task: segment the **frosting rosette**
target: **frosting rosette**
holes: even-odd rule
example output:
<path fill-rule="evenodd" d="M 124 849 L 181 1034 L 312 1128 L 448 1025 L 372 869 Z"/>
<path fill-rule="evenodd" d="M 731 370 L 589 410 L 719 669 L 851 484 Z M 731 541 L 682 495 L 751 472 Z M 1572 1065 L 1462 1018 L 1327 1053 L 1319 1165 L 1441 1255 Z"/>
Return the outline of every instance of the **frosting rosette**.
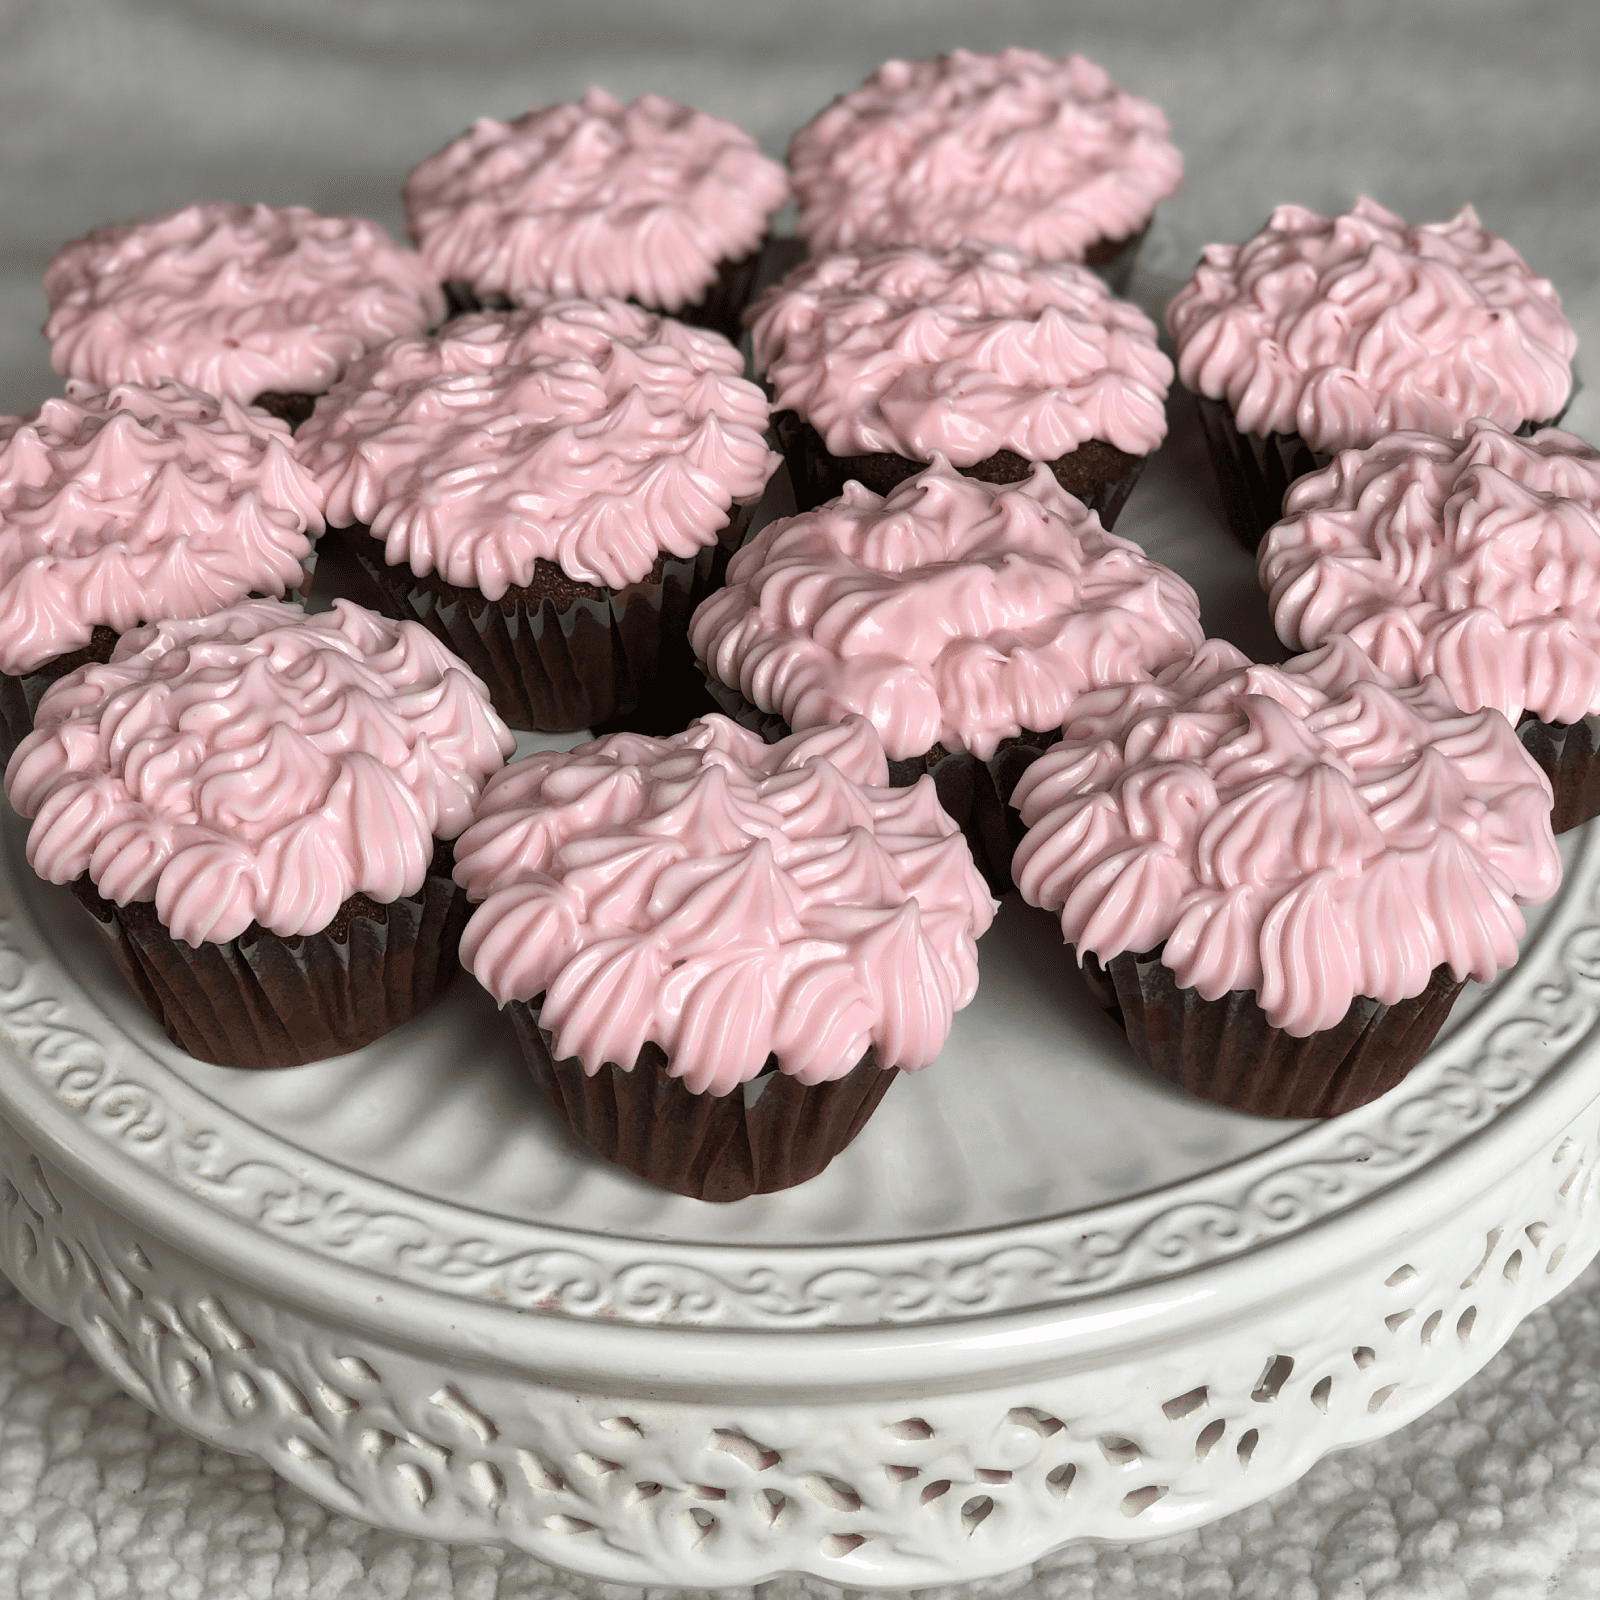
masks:
<path fill-rule="evenodd" d="M 758 499 L 780 458 L 764 442 L 769 409 L 761 389 L 743 378 L 740 353 L 723 337 L 611 299 L 554 301 L 536 312 L 482 313 L 456 318 L 434 337 L 398 340 L 355 366 L 302 427 L 295 448 L 326 492 L 330 526 L 365 525 L 385 543 L 386 562 L 479 590 L 492 601 L 530 582 L 536 559 L 550 560 L 574 580 L 617 588 L 646 579 L 660 554 L 686 558 L 715 543 L 734 506 Z"/>
<path fill-rule="evenodd" d="M 288 427 L 266 413 L 168 381 L 149 387 L 126 382 L 105 390 L 68 380 L 65 397 L 50 400 L 28 416 L 0 418 L 0 670 L 18 676 L 88 644 L 97 625 L 122 631 L 144 622 L 216 611 L 253 592 L 280 595 L 300 584 L 312 534 L 322 532 L 322 490 L 292 454 Z"/>
<path fill-rule="evenodd" d="M 265 392 L 321 393 L 355 358 L 395 337 L 422 331 L 446 314 L 442 289 L 417 253 L 396 243 L 379 224 L 360 217 L 324 217 L 303 207 L 211 203 L 191 206 L 162 217 L 99 230 L 57 252 L 43 277 L 51 310 L 44 328 L 57 372 L 105 386 L 126 381 L 153 384 L 170 377 L 214 394 L 250 401 Z"/>
<path fill-rule="evenodd" d="M 1300 206 L 1279 206 L 1263 230 L 1243 245 L 1207 245 L 1194 276 L 1169 303 L 1165 321 L 1178 346 L 1178 375 L 1187 388 L 1228 404 L 1242 434 L 1298 433 L 1314 452 L 1369 445 L 1386 433 L 1409 428 L 1452 437 L 1473 417 L 1486 417 L 1509 429 L 1558 416 L 1569 395 L 1576 336 L 1549 281 L 1535 276 L 1512 245 L 1485 232 L 1470 205 L 1449 222 L 1413 226 L 1364 196 L 1347 213 L 1330 219 Z"/>
<path fill-rule="evenodd" d="M 1101 68 L 1077 55 L 1054 60 L 1023 48 L 985 55 L 958 50 L 933 61 L 888 61 L 863 86 L 840 97 L 794 135 L 789 151 L 791 178 L 800 207 L 800 231 L 814 253 L 876 245 L 910 243 L 949 247 L 971 238 L 1008 245 L 1039 261 L 1079 261 L 1098 240 L 1120 241 L 1138 232 L 1181 181 L 1183 168 L 1163 112 L 1151 102 L 1118 90 Z"/>
<path fill-rule="evenodd" d="M 1095 514 L 1061 489 L 1043 464 L 1021 483 L 991 484 L 966 478 L 938 459 L 883 498 L 852 482 L 841 498 L 806 514 L 770 523 L 731 558 L 726 586 L 699 606 L 689 626 L 691 645 L 711 675 L 798 730 L 824 725 L 856 712 L 872 721 L 891 760 L 923 755 L 936 744 L 987 760 L 1003 738 L 1059 727 L 1080 695 L 1103 685 L 1138 680 L 1191 655 L 1203 642 L 1197 596 L 1180 577 L 1148 559 L 1136 544 L 1106 532 Z"/>
<path fill-rule="evenodd" d="M 1347 636 L 1389 676 L 1405 683 L 1436 676 L 1463 711 L 1493 707 L 1515 723 L 1525 709 L 1546 722 L 1572 723 L 1600 711 L 1600 454 L 1572 435 L 1551 428 L 1522 439 L 1487 421 L 1475 420 L 1459 442 L 1417 432 L 1396 432 L 1365 450 L 1341 452 L 1330 466 L 1292 486 L 1282 521 L 1270 530 L 1259 552 L 1259 570 L 1279 636 L 1292 648 L 1310 650 L 1337 634 Z"/>
<path fill-rule="evenodd" d="M 879 451 L 924 461 L 939 453 L 958 466 L 970 466 L 1005 448 L 1034 461 L 1052 461 L 1097 438 L 1133 455 L 1149 455 L 1166 436 L 1165 397 L 1173 377 L 1173 365 L 1157 346 L 1156 326 L 1135 307 L 1114 297 L 1094 273 L 1071 264 L 1036 264 L 1007 248 L 970 242 L 946 249 L 905 246 L 861 255 L 839 252 L 803 264 L 761 298 L 751 326 L 755 361 L 774 389 L 774 404 L 807 420 L 836 457 Z"/>
<path fill-rule="evenodd" d="M 1100 959 L 1157 951 L 1179 986 L 1210 1002 L 1234 991 L 1253 991 L 1269 1025 L 1301 1038 L 1338 1024 L 1358 995 L 1389 1006 L 1422 993 L 1441 963 L 1459 980 L 1487 981 L 1516 960 L 1525 921 L 1518 906 L 1546 899 L 1560 883 L 1560 863 L 1550 825 L 1551 786 L 1498 711 L 1461 712 L 1437 680 L 1397 686 L 1345 639 L 1278 667 L 1254 665 L 1230 644 L 1211 639 L 1193 658 L 1143 683 L 1107 689 L 1081 699 L 1059 742 L 1025 771 L 1014 798 L 1028 829 L 1013 867 L 1025 900 L 1059 914 L 1066 941 Z"/>
<path fill-rule="evenodd" d="M 888 788 L 886 758 L 869 724 L 859 718 L 769 745 L 722 716 L 707 716 L 669 739 L 617 733 L 569 752 L 529 755 L 489 781 L 473 824 L 457 845 L 456 880 L 479 905 L 462 936 L 462 962 L 500 1003 L 543 997 L 540 1024 L 553 1032 L 556 1057 L 577 1057 L 591 1076 L 607 1061 L 630 1069 L 648 1041 L 666 1052 L 669 1072 L 695 1094 L 725 1095 L 776 1059 L 779 1069 L 807 1085 L 841 1078 L 875 1045 L 880 1065 L 915 1070 L 932 1062 L 977 985 L 976 942 L 995 910 L 957 827 L 939 806 L 931 778 L 903 790 Z"/>
<path fill-rule="evenodd" d="M 617 296 L 669 311 L 698 300 L 716 277 L 719 262 L 753 252 L 765 234 L 768 216 L 788 198 L 788 175 L 738 126 L 651 93 L 625 105 L 597 86 L 576 103 L 535 109 L 510 124 L 485 118 L 410 172 L 404 187 L 409 232 L 438 278 L 528 303 L 547 297 Z"/>
<path fill-rule="evenodd" d="M 418 623 L 394 622 L 340 599 L 332 612 L 307 617 L 297 605 L 250 600 L 200 619 L 164 621 L 122 635 L 108 664 L 82 667 L 50 687 L 6 771 L 5 790 L 18 813 L 31 819 L 26 856 L 40 878 L 66 884 L 86 873 L 107 901 L 151 901 L 169 933 L 191 946 L 228 943 L 254 923 L 284 938 L 319 932 L 354 893 L 384 904 L 420 890 L 438 839 L 452 839 L 467 826 L 484 780 L 515 748 L 483 686 Z"/>

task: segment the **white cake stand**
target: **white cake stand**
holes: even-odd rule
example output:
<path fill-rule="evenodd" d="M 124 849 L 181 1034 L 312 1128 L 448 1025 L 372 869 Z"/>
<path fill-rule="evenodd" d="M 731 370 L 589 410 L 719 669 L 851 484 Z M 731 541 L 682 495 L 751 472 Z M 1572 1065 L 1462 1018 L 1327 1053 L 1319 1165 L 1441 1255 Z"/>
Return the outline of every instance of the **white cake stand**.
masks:
<path fill-rule="evenodd" d="M 1287 1485 L 1328 1450 L 1390 1432 L 1446 1396 L 1495 1352 L 1524 1314 L 1572 1280 L 1600 1246 L 1591 1182 L 1600 1132 L 1600 1077 L 1588 1042 L 1600 1010 L 1600 843 L 1571 837 L 1563 893 L 1536 915 L 1521 963 L 1490 990 L 1465 994 L 1438 1046 L 1390 1097 L 1330 1124 L 1274 1123 L 1209 1108 L 1145 1075 L 1078 986 L 1050 918 L 1011 902 L 984 943 L 982 988 L 935 1068 L 897 1083 L 863 1136 L 824 1175 L 798 1190 L 720 1208 L 664 1195 L 576 1149 L 525 1080 L 503 1019 L 470 983 L 401 1032 L 357 1055 L 273 1075 L 204 1066 L 173 1050 L 122 986 L 80 908 L 21 864 L 21 825 L 7 819 L 0 878 L 0 1267 L 141 1400 L 204 1441 L 259 1457 L 328 1506 L 409 1534 L 512 1544 L 557 1566 L 629 1583 L 729 1585 L 800 1570 L 846 1585 L 921 1586 L 1003 1572 L 1073 1539 L 1148 1539 L 1215 1518 Z"/>

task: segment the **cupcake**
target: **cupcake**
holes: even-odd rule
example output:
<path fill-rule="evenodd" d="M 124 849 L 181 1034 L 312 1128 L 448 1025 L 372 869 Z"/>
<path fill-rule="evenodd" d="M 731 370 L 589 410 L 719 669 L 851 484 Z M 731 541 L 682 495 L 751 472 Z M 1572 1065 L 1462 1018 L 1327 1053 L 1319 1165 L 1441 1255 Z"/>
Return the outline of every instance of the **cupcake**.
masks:
<path fill-rule="evenodd" d="M 404 187 L 409 233 L 458 308 L 536 304 L 547 299 L 618 297 L 738 339 L 740 313 L 749 295 L 769 215 L 787 199 L 788 183 L 783 167 L 761 154 L 753 139 L 735 125 L 651 93 L 624 106 L 601 88 L 591 88 L 580 102 L 533 110 L 510 124 L 485 118 L 410 172 Z"/>
<path fill-rule="evenodd" d="M 51 311 L 44 328 L 56 372 L 103 388 L 130 381 L 151 386 L 169 377 L 215 395 L 261 405 L 295 427 L 352 361 L 396 336 L 417 333 L 437 323 L 446 311 L 441 289 L 418 255 L 396 244 L 382 227 L 366 219 L 323 217 L 305 208 L 216 203 L 190 206 L 164 217 L 102 229 L 56 252 L 43 277 Z"/>
<path fill-rule="evenodd" d="M 33 725 L 34 710 L 51 683 L 88 662 L 106 662 L 120 633 L 141 623 L 217 611 L 250 594 L 280 596 L 304 584 L 313 535 L 322 531 L 322 491 L 293 455 L 287 426 L 263 411 L 213 397 L 169 380 L 148 387 L 128 381 L 103 390 L 69 379 L 65 394 L 24 417 L 0 418 L 0 754 L 7 758 Z"/>
<path fill-rule="evenodd" d="M 713 715 L 666 739 L 619 733 L 568 752 L 535 754 L 505 769 L 488 784 L 473 824 L 458 842 L 456 876 L 476 906 L 462 939 L 461 960 L 511 1015 L 532 1073 L 572 1132 L 595 1153 L 679 1194 L 719 1202 L 790 1187 L 818 1173 L 860 1130 L 897 1074 L 932 1064 L 977 984 L 975 939 L 989 926 L 994 908 L 930 782 L 891 790 L 881 746 L 863 718 L 770 744 Z"/>
<path fill-rule="evenodd" d="M 466 904 L 453 882 L 450 842 L 466 827 L 484 781 L 514 748 L 479 682 L 415 623 L 394 623 L 343 601 L 316 617 L 275 601 L 246 601 L 201 619 L 160 622 L 123 635 L 107 663 L 84 666 L 54 685 L 40 702 L 36 726 L 6 768 L 6 795 L 30 824 L 26 856 L 42 879 L 69 886 L 93 916 L 130 985 L 179 1047 L 209 1062 L 271 1069 L 353 1051 L 407 1020 L 440 993 L 455 971 Z"/>
<path fill-rule="evenodd" d="M 1536 277 L 1509 243 L 1485 233 L 1470 205 L 1449 222 L 1413 227 L 1364 196 L 1344 215 L 1329 219 L 1299 206 L 1281 205 L 1261 232 L 1242 246 L 1208 245 L 1194 276 L 1169 303 L 1165 323 L 1177 343 L 1179 379 L 1195 393 L 1230 527 L 1252 553 L 1266 528 L 1278 519 L 1289 483 L 1327 463 L 1338 450 L 1367 446 L 1402 428 L 1458 438 L 1472 418 L 1485 417 L 1509 430 L 1530 431 L 1558 420 L 1570 396 L 1576 335 L 1549 280 Z"/>
<path fill-rule="evenodd" d="M 340 529 L 395 614 L 424 621 L 488 683 L 497 709 L 514 727 L 551 732 L 587 728 L 683 693 L 693 670 L 685 635 L 690 612 L 715 582 L 779 459 L 765 444 L 768 407 L 760 389 L 743 379 L 740 353 L 723 338 L 611 299 L 554 301 L 537 312 L 481 313 L 458 317 L 434 337 L 399 340 L 357 365 L 321 404 L 296 445 L 327 494 L 329 526 Z"/>
<path fill-rule="evenodd" d="M 1005 809 L 1021 772 L 1056 737 L 1080 695 L 1106 685 L 1139 681 L 1191 655 L 1203 642 L 1197 597 L 1187 584 L 1126 540 L 1106 533 L 1096 515 L 1066 493 L 1043 465 L 1025 483 L 991 484 L 965 477 L 936 456 L 935 463 L 881 497 L 855 482 L 834 503 L 761 529 L 730 562 L 726 585 L 695 612 L 689 636 L 715 699 L 740 720 L 771 738 L 825 727 L 855 713 L 869 718 L 884 744 L 895 783 L 912 783 L 931 773 L 944 808 L 959 822 L 991 887 L 1006 889 L 1015 837 Z"/>
<path fill-rule="evenodd" d="M 1367 449 L 1343 451 L 1327 469 L 1299 480 L 1287 494 L 1284 519 L 1268 531 L 1258 556 L 1277 634 L 1292 649 L 1309 650 L 1340 634 L 1350 639 L 1389 677 L 1404 684 L 1435 676 L 1463 712 L 1493 707 L 1512 721 L 1554 786 L 1554 831 L 1562 832 L 1600 813 L 1600 454 L 1573 436 L 1551 429 L 1521 439 L 1480 418 L 1455 442 L 1410 430 L 1389 435 Z"/>
<path fill-rule="evenodd" d="M 1460 711 L 1437 680 L 1397 686 L 1344 638 L 1280 667 L 1255 666 L 1230 645 L 1211 639 L 1192 659 L 1141 682 L 1081 698 L 1059 742 L 1025 773 L 1015 797 L 1028 828 L 1014 865 L 1024 899 L 1060 915 L 1063 933 L 1140 1056 L 1159 1073 L 1199 1096 L 1239 1110 L 1283 1117 L 1329 1117 L 1370 1101 L 1399 1082 L 1424 1054 L 1466 978 L 1486 982 L 1517 960 L 1523 905 L 1548 898 L 1560 882 L 1560 864 L 1550 826 L 1550 784 L 1498 710 Z"/>
<path fill-rule="evenodd" d="M 1174 368 L 1157 346 L 1157 328 L 1135 307 L 1113 298 L 1099 277 L 1073 264 L 1039 265 L 1004 247 L 967 243 L 948 248 L 900 247 L 862 255 L 839 253 L 805 263 L 762 297 L 751 323 L 755 364 L 767 376 L 800 510 L 836 497 L 851 478 L 883 495 L 938 454 L 970 476 L 996 483 L 1028 478 L 1037 462 L 1047 462 L 1061 484 L 1112 526 L 1148 455 L 1166 437 L 1165 399 Z"/>
<path fill-rule="evenodd" d="M 1077 55 L 1058 60 L 1013 47 L 989 56 L 958 50 L 933 61 L 889 61 L 861 87 L 837 99 L 793 137 L 789 151 L 791 178 L 800 209 L 799 228 L 813 254 L 899 244 L 952 247 L 970 239 L 1009 246 L 1038 262 L 1083 262 L 1105 273 L 1118 293 L 1125 287 L 1156 204 L 1174 193 L 1182 179 L 1182 158 L 1168 139 L 1168 121 L 1156 105 L 1118 90 L 1101 68 Z"/>

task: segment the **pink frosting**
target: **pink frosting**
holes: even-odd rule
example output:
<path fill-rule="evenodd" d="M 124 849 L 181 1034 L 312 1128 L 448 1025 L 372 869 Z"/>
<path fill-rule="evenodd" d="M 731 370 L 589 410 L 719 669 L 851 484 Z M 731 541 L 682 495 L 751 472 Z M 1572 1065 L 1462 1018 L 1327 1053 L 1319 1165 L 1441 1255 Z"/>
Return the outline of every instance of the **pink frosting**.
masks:
<path fill-rule="evenodd" d="M 1413 227 L 1364 196 L 1349 213 L 1330 219 L 1293 204 L 1279 207 L 1263 230 L 1244 245 L 1208 245 L 1193 279 L 1170 301 L 1165 320 L 1178 345 L 1178 375 L 1189 389 L 1228 402 L 1242 433 L 1298 432 L 1314 451 L 1328 451 L 1370 444 L 1389 431 L 1412 428 L 1447 436 L 1459 434 L 1469 419 L 1486 416 L 1508 428 L 1557 416 L 1569 395 L 1576 336 L 1549 281 L 1535 276 L 1511 245 L 1485 233 L 1470 205 L 1449 222 Z"/>
<path fill-rule="evenodd" d="M 288 427 L 266 413 L 168 381 L 150 389 L 129 383 L 101 391 L 69 379 L 63 399 L 53 399 L 26 417 L 0 418 L 0 670 L 19 675 L 87 644 L 96 624 L 126 630 L 141 622 L 216 611 L 251 592 L 281 595 L 301 582 L 312 533 L 322 531 L 322 491 L 292 454 Z"/>
<path fill-rule="evenodd" d="M 202 619 L 162 622 L 123 635 L 108 665 L 81 668 L 50 688 L 5 774 L 12 806 L 32 820 L 26 855 L 40 877 L 63 884 L 86 872 L 104 896 L 120 904 L 152 900 L 164 926 L 189 945 L 229 942 L 255 922 L 284 937 L 318 932 L 357 891 L 383 904 L 416 892 L 424 882 L 437 838 L 453 838 L 467 826 L 486 775 L 502 766 L 515 741 L 491 708 L 485 686 L 416 622 L 394 622 L 340 599 L 332 612 L 311 616 L 277 601 L 247 601 Z"/>
<path fill-rule="evenodd" d="M 152 384 L 170 376 L 212 393 L 248 401 L 265 392 L 320 393 L 358 356 L 396 336 L 419 332 L 445 315 L 443 292 L 418 254 L 396 244 L 381 226 L 365 219 L 323 217 L 305 208 L 220 203 L 191 206 L 167 216 L 101 230 L 60 250 L 45 269 L 44 286 L 52 309 L 44 329 L 56 371 L 103 386 L 126 381 Z"/>
<path fill-rule="evenodd" d="M 1101 685 L 1139 679 L 1192 654 L 1203 641 L 1197 596 L 1178 576 L 1146 558 L 1136 544 L 1105 532 L 1094 513 L 1064 492 L 1042 464 L 1026 482 L 996 485 L 966 478 L 940 459 L 881 498 L 853 481 L 842 497 L 814 511 L 767 525 L 731 559 L 726 586 L 699 606 L 689 626 L 692 647 L 714 676 L 799 730 L 824 725 L 856 712 L 870 718 L 893 760 L 922 755 L 936 743 L 988 759 L 1002 738 L 1059 727 L 1078 696 Z"/>
<path fill-rule="evenodd" d="M 1411 431 L 1394 434 L 1363 451 L 1342 452 L 1327 469 L 1297 481 L 1286 498 L 1285 519 L 1271 529 L 1259 552 L 1259 569 L 1280 638 L 1295 649 L 1310 649 L 1335 635 L 1347 635 L 1387 674 L 1405 683 L 1436 675 L 1464 711 L 1492 706 L 1515 722 L 1525 708 L 1546 721 L 1569 723 L 1600 711 L 1600 455 L 1574 436 L 1551 429 L 1524 440 L 1479 419 L 1458 443 Z"/>
<path fill-rule="evenodd" d="M 436 337 L 399 340 L 355 367 L 302 427 L 295 446 L 326 491 L 330 525 L 366 524 L 386 545 L 386 561 L 500 598 L 510 586 L 527 586 L 538 558 L 554 561 L 573 579 L 615 588 L 645 579 L 661 552 L 683 559 L 714 543 L 733 506 L 758 499 L 780 459 L 764 442 L 769 409 L 760 388 L 742 378 L 742 357 L 728 341 L 615 300 L 552 302 L 539 311 L 456 318 Z"/>
<path fill-rule="evenodd" d="M 1114 298 L 1094 273 L 1071 264 L 1037 265 L 1005 247 L 968 243 L 944 251 L 907 246 L 862 256 L 840 253 L 805 263 L 763 297 L 752 326 L 755 361 L 774 388 L 776 406 L 795 411 L 815 428 L 835 456 L 885 452 L 927 461 L 937 452 L 965 467 L 1007 448 L 1031 460 L 1051 461 L 1096 438 L 1131 454 L 1147 455 L 1166 437 L 1165 400 L 1173 365 L 1157 347 L 1157 328 L 1136 307 Z"/>
<path fill-rule="evenodd" d="M 994 908 L 956 826 L 938 804 L 931 778 L 907 789 L 890 789 L 882 747 L 861 718 L 769 746 L 725 718 L 712 715 L 668 739 L 618 733 L 567 753 L 531 755 L 490 780 L 473 825 L 458 844 L 456 878 L 481 904 L 462 935 L 462 961 L 501 1003 L 544 996 L 541 1022 L 553 1032 L 557 1058 L 578 1057 L 591 1074 L 607 1061 L 631 1068 L 646 1041 L 664 1049 L 672 1072 L 694 1093 L 728 1094 L 776 1056 L 780 1069 L 808 1085 L 839 1078 L 875 1045 L 880 1065 L 917 1070 L 934 1060 L 977 983 L 975 940 L 991 922 Z"/>
<path fill-rule="evenodd" d="M 1400 688 L 1343 639 L 1279 668 L 1253 665 L 1231 645 L 1212 639 L 1192 659 L 1147 683 L 1107 689 L 1080 701 L 1061 741 L 1025 771 L 1014 798 L 1029 828 L 1012 865 L 1025 900 L 1060 914 L 1066 941 L 1102 959 L 1157 948 L 1179 985 L 1208 1000 L 1251 989 L 1270 1024 L 1300 1038 L 1338 1023 L 1358 995 L 1390 1005 L 1423 991 L 1435 966 L 1484 982 L 1515 961 L 1525 922 L 1517 906 L 1546 899 L 1560 883 L 1560 865 L 1550 825 L 1551 786 L 1498 711 L 1462 714 L 1435 679 Z"/>
<path fill-rule="evenodd" d="M 409 231 L 438 277 L 526 302 L 547 296 L 618 296 L 670 311 L 699 299 L 714 281 L 720 261 L 748 255 L 765 235 L 768 215 L 788 197 L 787 174 L 735 125 L 650 93 L 624 106 L 600 88 L 591 88 L 580 102 L 533 110 L 511 124 L 484 119 L 413 170 L 404 184 Z"/>
<path fill-rule="evenodd" d="M 861 87 L 839 98 L 796 134 L 788 151 L 792 180 L 801 208 L 800 230 L 814 253 L 877 244 L 914 243 L 950 247 L 970 238 L 1014 246 L 1035 260 L 1082 260 L 1091 244 L 1134 235 L 1182 181 L 1182 158 L 1168 139 L 1168 121 L 1155 104 L 1117 90 L 1103 70 L 1078 55 L 1058 60 L 1013 47 L 991 56 L 959 50 L 933 61 L 888 61 Z"/>

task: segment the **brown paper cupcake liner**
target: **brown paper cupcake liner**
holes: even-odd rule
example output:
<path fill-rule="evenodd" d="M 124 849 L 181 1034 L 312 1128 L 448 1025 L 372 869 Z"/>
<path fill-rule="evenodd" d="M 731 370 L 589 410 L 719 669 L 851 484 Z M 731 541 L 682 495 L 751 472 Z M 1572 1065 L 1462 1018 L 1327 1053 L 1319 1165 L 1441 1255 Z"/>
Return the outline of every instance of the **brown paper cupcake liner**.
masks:
<path fill-rule="evenodd" d="M 579 731 L 638 715 L 653 726 L 668 726 L 679 703 L 693 704 L 701 689 L 687 637 L 689 619 L 697 605 L 723 581 L 729 556 L 742 539 L 749 508 L 735 507 L 732 521 L 716 543 L 687 560 L 661 556 L 647 579 L 616 591 L 570 579 L 554 562 L 536 560 L 532 581 L 492 602 L 476 591 L 385 563 L 382 544 L 360 525 L 336 531 L 380 592 L 383 610 L 392 617 L 420 621 L 487 683 L 496 710 L 515 728 L 553 733 Z"/>
<path fill-rule="evenodd" d="M 779 411 L 772 417 L 779 447 L 787 462 L 798 511 L 812 510 L 842 493 L 845 482 L 855 479 L 878 495 L 887 495 L 900 483 L 924 469 L 928 464 L 886 452 L 835 458 L 812 426 L 792 411 Z M 1097 513 L 1103 526 L 1110 530 L 1132 491 L 1145 464 L 1145 457 L 1131 455 L 1099 440 L 1089 440 L 1074 451 L 1048 463 L 1062 488 Z M 1007 449 L 959 470 L 964 475 L 988 483 L 1008 483 L 1028 479 L 1037 464 Z"/>
<path fill-rule="evenodd" d="M 1368 1103 L 1397 1085 L 1421 1058 L 1437 1034 L 1463 986 L 1444 965 L 1435 968 L 1423 993 L 1390 1006 L 1358 996 L 1336 1026 L 1300 1039 L 1270 1025 L 1251 991 L 1234 991 L 1211 1002 L 1178 987 L 1172 971 L 1161 963 L 1158 951 L 1137 955 L 1124 953 L 1103 964 L 1085 952 L 1082 971 L 1099 1001 L 1120 1021 L 1136 1053 L 1161 1076 L 1201 1098 L 1250 1114 L 1289 1118 L 1329 1118 Z"/>
<path fill-rule="evenodd" d="M 1554 793 L 1551 822 L 1554 833 L 1564 833 L 1600 814 L 1600 717 L 1590 716 L 1571 724 L 1548 723 L 1526 714 L 1517 730 L 1524 746 L 1550 780 Z"/>
<path fill-rule="evenodd" d="M 591 1077 L 577 1058 L 554 1059 L 552 1034 L 540 1025 L 541 998 L 531 1003 L 513 1002 L 508 1009 L 532 1075 L 575 1136 L 595 1154 L 673 1192 L 706 1201 L 727 1202 L 790 1188 L 820 1173 L 861 1131 L 899 1071 L 879 1067 L 875 1047 L 838 1080 L 806 1087 L 780 1071 L 772 1058 L 757 1078 L 726 1095 L 694 1094 L 669 1073 L 665 1052 L 648 1042 L 629 1070 L 608 1062 Z"/>
<path fill-rule="evenodd" d="M 149 902 L 120 907 L 102 897 L 85 874 L 68 886 L 94 918 L 125 978 L 174 1043 L 197 1058 L 222 1065 L 269 1069 L 303 1064 L 358 1049 L 415 1016 L 445 990 L 459 967 L 458 942 L 471 907 L 451 877 L 452 847 L 440 843 L 424 887 L 416 894 L 384 905 L 359 894 L 344 902 L 326 931 L 285 939 L 253 925 L 233 941 L 193 948 L 169 934 Z"/>
<path fill-rule="evenodd" d="M 932 775 L 942 808 L 957 822 L 973 853 L 975 863 L 993 894 L 1002 895 L 1014 887 L 1010 867 L 1016 848 L 1026 830 L 1010 799 L 1026 768 L 1061 737 L 1060 728 L 1042 732 L 1027 731 L 1002 741 L 987 761 L 937 744 L 921 756 L 888 762 L 891 786 L 910 787 L 925 773 Z M 760 711 L 737 690 L 713 678 L 702 666 L 706 687 L 721 712 L 772 744 L 790 736 L 794 730 L 777 714 Z"/>

